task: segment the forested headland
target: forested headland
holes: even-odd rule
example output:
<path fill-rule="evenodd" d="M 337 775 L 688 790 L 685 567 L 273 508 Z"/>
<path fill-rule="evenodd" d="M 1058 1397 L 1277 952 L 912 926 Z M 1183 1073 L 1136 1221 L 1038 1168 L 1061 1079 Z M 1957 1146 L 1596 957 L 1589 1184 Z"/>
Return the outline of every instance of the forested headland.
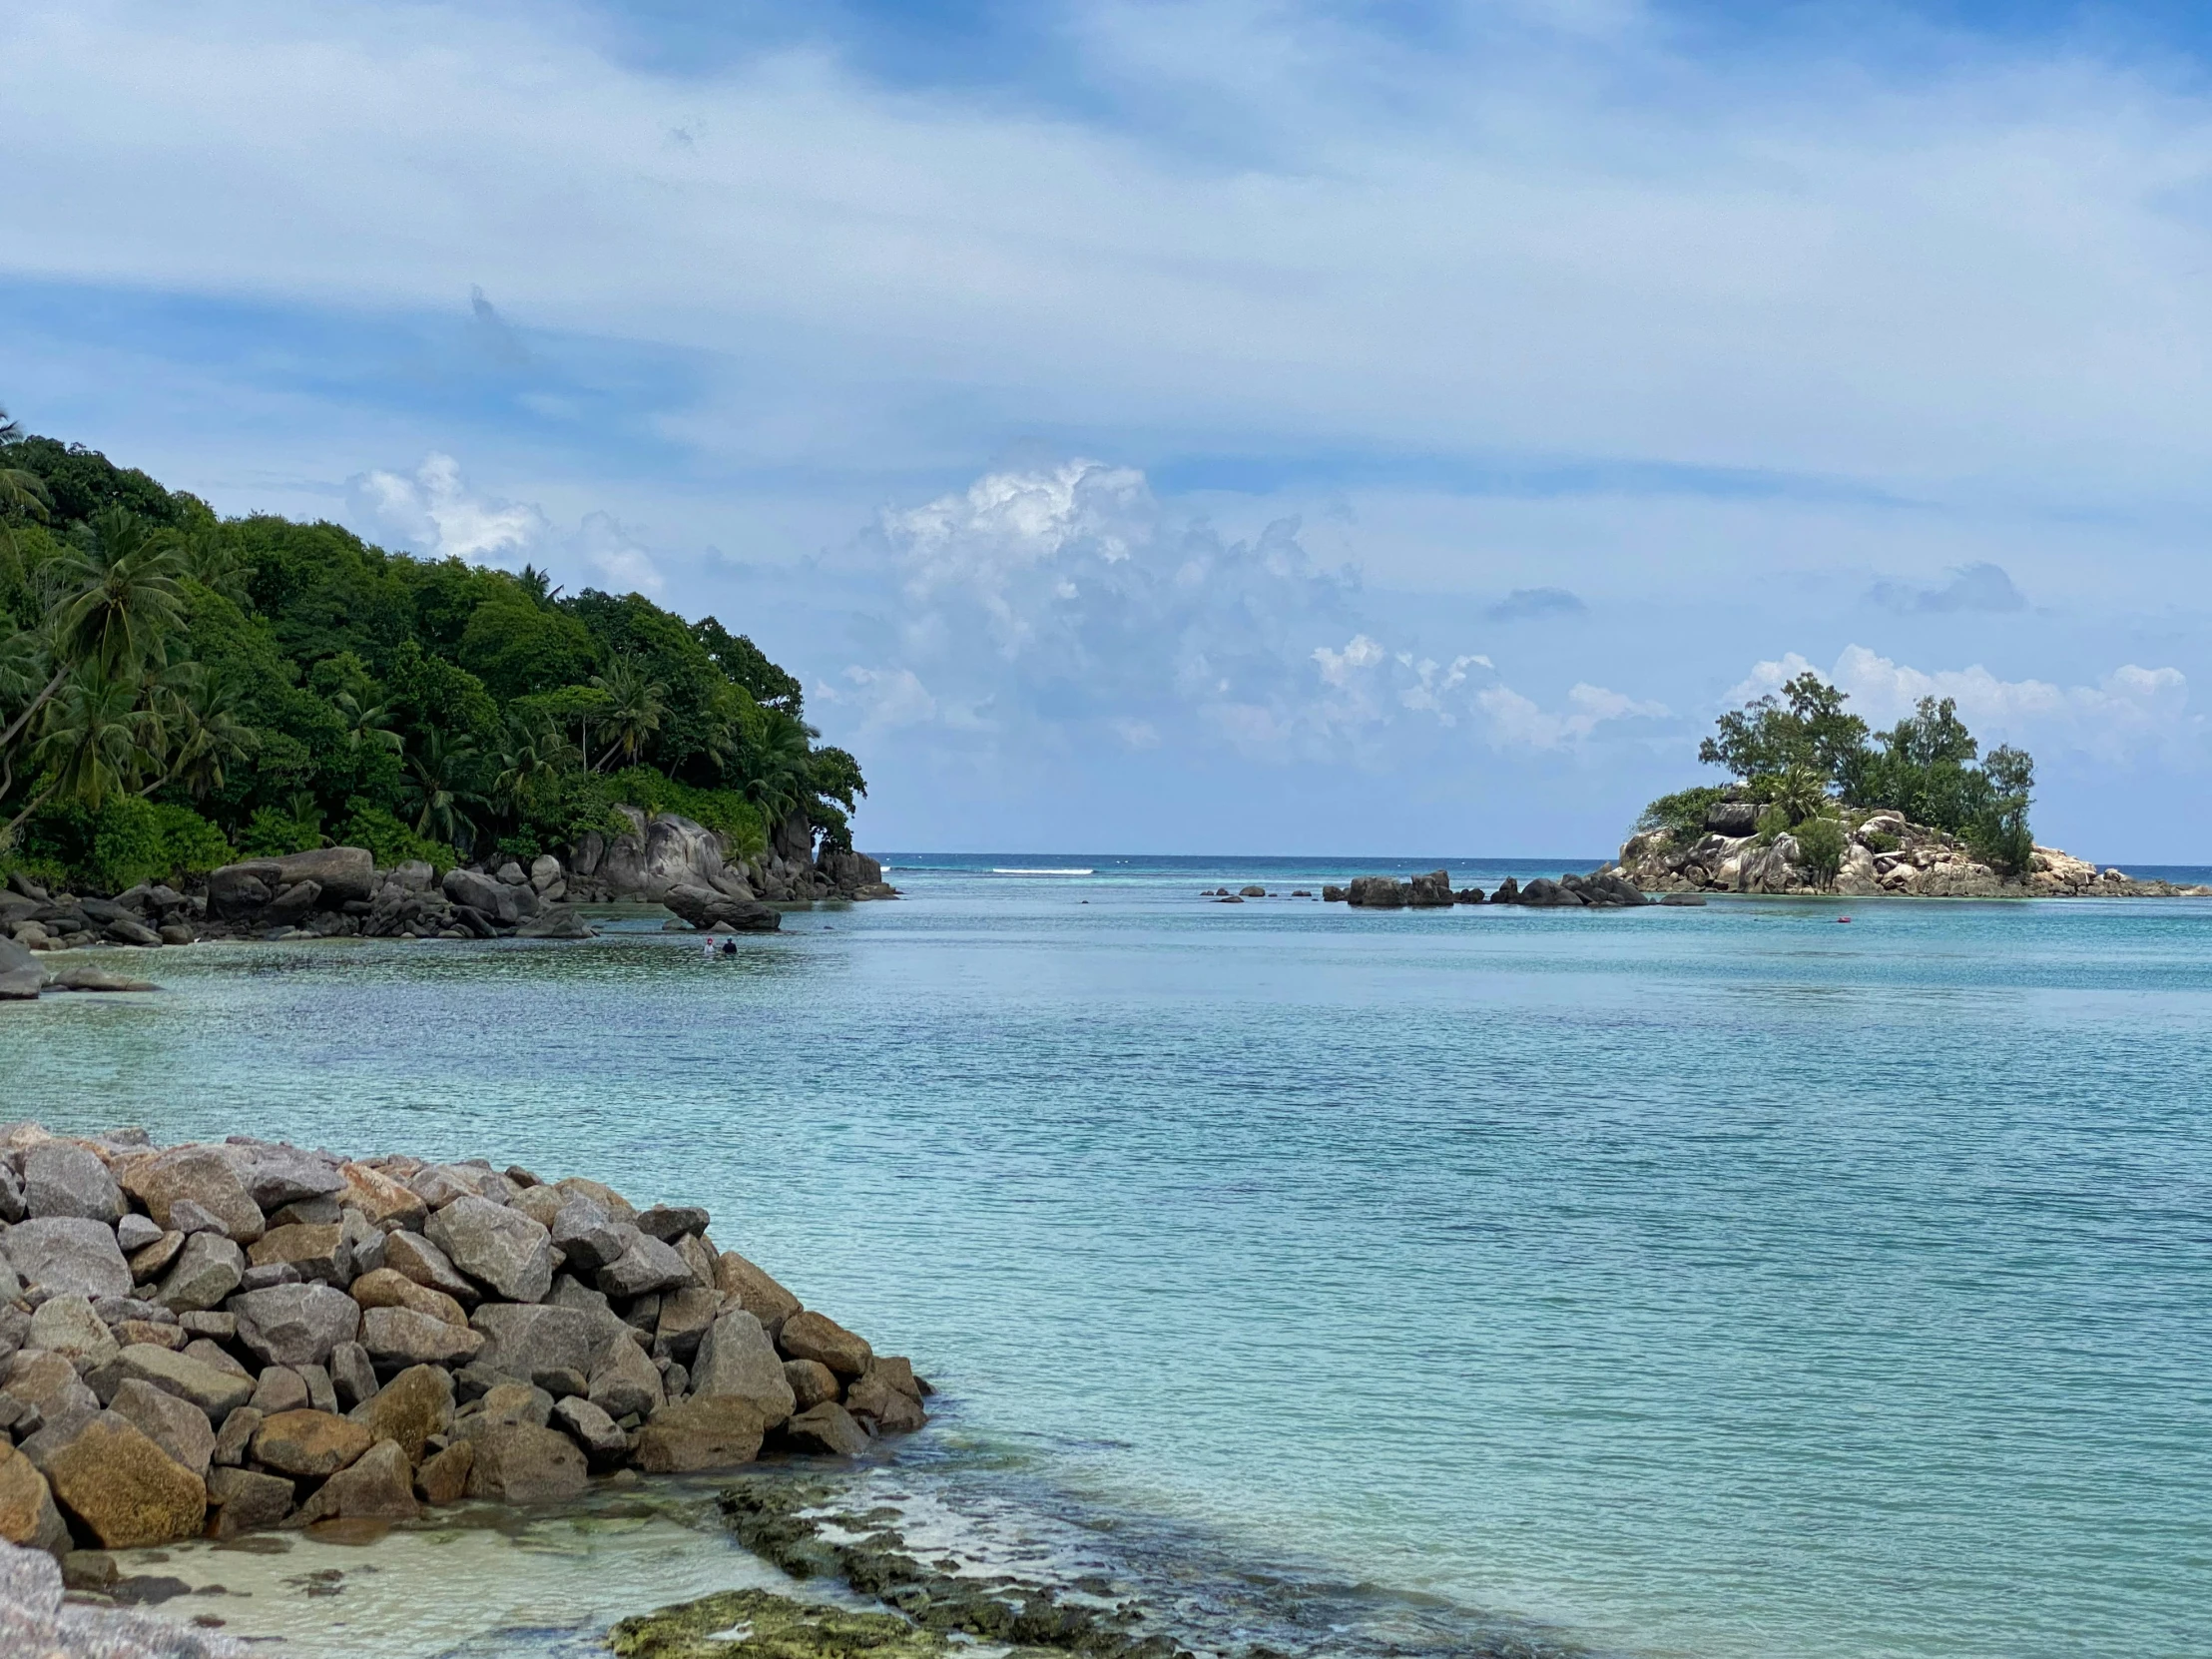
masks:
<path fill-rule="evenodd" d="M 850 815 L 865 788 L 857 762 L 807 725 L 800 681 L 712 616 L 692 623 L 635 593 L 563 592 L 530 567 L 514 572 L 381 550 L 337 525 L 257 514 L 233 518 L 85 447 L 27 433 L 0 414 L 0 877 L 15 869 L 91 891 L 193 875 L 235 859 L 344 844 L 368 847 L 381 865 L 421 857 L 442 870 L 462 861 L 567 848 L 587 830 L 620 830 L 617 804 L 685 815 L 727 836 L 733 857 L 762 850 L 772 829 L 798 816 L 829 845 L 850 846 Z"/>

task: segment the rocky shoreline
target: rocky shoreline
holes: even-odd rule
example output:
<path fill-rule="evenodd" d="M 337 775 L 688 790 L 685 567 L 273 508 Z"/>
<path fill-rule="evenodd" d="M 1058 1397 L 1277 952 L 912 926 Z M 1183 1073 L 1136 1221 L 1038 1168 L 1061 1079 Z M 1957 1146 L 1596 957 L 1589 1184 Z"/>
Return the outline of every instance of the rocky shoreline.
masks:
<path fill-rule="evenodd" d="M 2212 897 L 2212 887 L 2135 879 L 2116 868 L 2101 868 L 2055 848 L 2036 845 L 2024 875 L 2008 878 L 1977 858 L 1961 839 L 1890 812 L 1858 813 L 1844 808 L 1844 858 L 1831 884 L 1816 879 L 1797 836 L 1786 831 L 1768 836 L 1756 832 L 1759 808 L 1753 802 L 1728 800 L 1711 806 L 1698 834 L 1658 829 L 1631 835 L 1621 848 L 1613 873 L 1647 891 L 1921 897 Z"/>
<path fill-rule="evenodd" d="M 115 1578 L 110 1550 L 271 1529 L 387 1529 L 465 1500 L 530 1506 L 573 1502 L 599 1481 L 736 1467 L 771 1449 L 846 1457 L 925 1423 L 926 1383 L 741 1257 L 712 1244 L 705 1210 L 659 1205 L 641 1211 L 600 1182 L 391 1155 L 358 1159 L 244 1138 L 160 1148 L 136 1130 L 70 1138 L 23 1123 L 0 1129 L 0 1539 L 56 1555 L 73 1585 L 100 1590 Z"/>
<path fill-rule="evenodd" d="M 30 1000 L 45 991 L 150 990 L 145 981 L 83 963 L 50 977 L 31 958 L 31 953 L 115 946 L 144 950 L 224 939 L 306 940 L 340 937 L 582 939 L 594 933 L 577 906 L 587 903 L 659 903 L 696 930 L 729 932 L 778 930 L 783 916 L 777 905 L 896 898 L 874 857 L 838 848 L 812 849 L 811 831 L 800 827 L 759 856 L 731 861 L 723 836 L 687 819 L 622 809 L 632 828 L 614 836 L 590 832 L 569 853 L 455 866 L 440 879 L 428 863 L 413 860 L 380 869 L 366 848 L 337 846 L 222 866 L 191 891 L 146 882 L 113 896 L 52 891 L 18 871 L 0 891 L 0 1000 Z"/>
<path fill-rule="evenodd" d="M 1538 876 L 1524 885 L 1509 875 L 1486 896 L 1478 886 L 1453 889 L 1448 869 L 1438 869 L 1401 879 L 1385 875 L 1356 876 L 1348 886 L 1325 885 L 1323 900 L 1368 908 L 1446 908 L 1456 905 L 1493 904 L 1543 908 L 1634 907 L 1653 902 L 1637 885 L 1609 867 L 1588 875 L 1568 871 L 1555 880 Z"/>

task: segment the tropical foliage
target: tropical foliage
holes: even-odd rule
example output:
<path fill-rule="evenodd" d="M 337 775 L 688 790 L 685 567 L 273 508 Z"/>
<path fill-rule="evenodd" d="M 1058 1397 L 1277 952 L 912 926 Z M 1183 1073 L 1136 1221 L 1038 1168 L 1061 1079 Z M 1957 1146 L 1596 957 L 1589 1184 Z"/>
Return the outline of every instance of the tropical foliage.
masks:
<path fill-rule="evenodd" d="M 2027 866 L 2033 847 L 2027 817 L 2033 789 L 2033 762 L 2025 752 L 2001 746 L 1983 758 L 1950 699 L 1922 699 L 1915 712 L 1887 731 L 1874 733 L 1863 719 L 1847 711 L 1848 694 L 1807 672 L 1766 696 L 1722 716 L 1698 753 L 1701 762 L 1728 770 L 1741 793 L 1766 806 L 1757 823 L 1762 835 L 1791 830 L 1811 858 L 1816 846 L 1825 864 L 1832 841 L 1837 859 L 1843 851 L 1838 810 L 1895 811 L 1909 821 L 1959 835 L 1982 860 L 2014 874 Z M 1694 833 L 1709 807 L 1727 792 L 1698 788 L 1662 798 L 1648 807 L 1639 828 Z"/>
<path fill-rule="evenodd" d="M 774 827 L 796 817 L 832 843 L 849 845 L 849 816 L 865 787 L 856 762 L 806 724 L 800 683 L 713 617 L 692 624 L 635 594 L 560 594 L 539 571 L 508 572 L 383 552 L 337 526 L 261 515 L 222 520 L 202 502 L 81 447 L 26 434 L 0 415 L 0 862 L 103 888 L 206 869 L 229 858 L 343 842 L 368 845 L 383 860 L 420 855 L 443 867 L 465 857 L 563 848 L 587 830 L 615 828 L 617 804 L 683 812 L 757 852 Z"/>

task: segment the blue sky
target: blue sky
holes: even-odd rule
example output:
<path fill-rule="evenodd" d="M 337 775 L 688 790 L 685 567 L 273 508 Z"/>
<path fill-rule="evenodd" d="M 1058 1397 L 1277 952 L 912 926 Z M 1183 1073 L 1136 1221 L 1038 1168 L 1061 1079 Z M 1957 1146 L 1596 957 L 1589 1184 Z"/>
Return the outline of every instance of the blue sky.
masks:
<path fill-rule="evenodd" d="M 2212 483 L 2212 27 L 2186 7 L 1538 4 L 514 5 L 26 3 L 0 14 L 11 184 L 0 272 L 0 400 L 35 429 L 92 443 L 220 506 L 334 517 L 387 546 L 551 567 L 568 584 L 630 587 L 749 631 L 807 682 L 814 718 L 870 773 L 862 841 L 891 847 L 1599 854 L 1652 795 L 1697 779 L 1695 741 L 1720 708 L 1806 662 L 1838 677 L 1877 721 L 1928 692 L 1956 696 L 1975 731 L 2037 754 L 2040 836 L 2105 861 L 2212 861 L 2212 755 L 2197 688 L 2212 685 L 2200 547 Z"/>

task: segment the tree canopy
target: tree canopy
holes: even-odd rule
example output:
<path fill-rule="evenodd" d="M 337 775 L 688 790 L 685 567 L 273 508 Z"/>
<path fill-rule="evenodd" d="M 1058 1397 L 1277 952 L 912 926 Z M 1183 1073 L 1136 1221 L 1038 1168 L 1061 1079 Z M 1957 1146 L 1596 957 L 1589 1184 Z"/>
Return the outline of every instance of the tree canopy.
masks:
<path fill-rule="evenodd" d="M 2027 820 L 2033 785 L 2033 761 L 2024 751 L 2000 746 L 1983 758 L 1950 699 L 1923 698 L 1914 712 L 1887 731 L 1873 733 L 1865 720 L 1847 711 L 1848 694 L 1807 671 L 1772 693 L 1722 715 L 1699 749 L 1700 763 L 1725 769 L 1749 799 L 1767 804 L 1790 826 L 1832 817 L 1838 809 L 1897 812 L 1909 821 L 1958 835 L 1986 862 L 2011 873 L 2026 868 L 2033 845 Z M 1689 830 L 1725 792 L 1708 786 L 1663 798 L 1647 809 L 1642 827 Z"/>
<path fill-rule="evenodd" d="M 258 515 L 222 520 L 202 502 L 83 447 L 23 433 L 0 414 L 0 869 L 23 865 L 93 887 L 192 872 L 236 856 L 294 850 L 335 840 L 435 862 L 563 848 L 588 829 L 616 827 L 615 805 L 684 812 L 754 852 L 793 814 L 836 844 L 849 844 L 848 817 L 865 788 L 857 762 L 805 724 L 800 682 L 712 616 L 693 624 L 636 594 L 550 592 L 546 577 L 385 552 L 336 525 Z"/>

